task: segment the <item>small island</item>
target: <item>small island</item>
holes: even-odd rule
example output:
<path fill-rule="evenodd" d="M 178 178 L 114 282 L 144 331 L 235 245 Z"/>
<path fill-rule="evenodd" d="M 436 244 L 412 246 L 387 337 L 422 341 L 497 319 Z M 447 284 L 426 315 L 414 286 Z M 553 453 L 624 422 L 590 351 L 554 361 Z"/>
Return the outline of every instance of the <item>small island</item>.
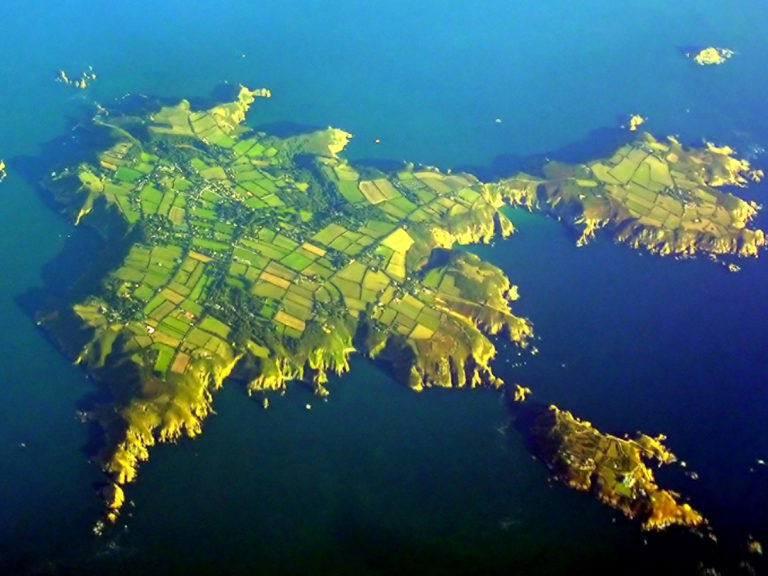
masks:
<path fill-rule="evenodd" d="M 641 125 L 645 123 L 646 119 L 642 116 L 638 114 L 634 114 L 630 116 L 628 123 L 628 130 L 631 132 L 636 132 Z"/>
<path fill-rule="evenodd" d="M 664 436 L 652 437 L 639 433 L 633 438 L 621 438 L 600 432 L 591 425 L 554 406 L 541 410 L 530 429 L 535 451 L 560 481 L 577 490 L 594 494 L 598 499 L 630 518 L 639 517 L 645 530 L 660 530 L 672 525 L 697 528 L 706 526 L 705 518 L 688 504 L 679 502 L 679 494 L 659 488 L 648 463 L 654 461 L 660 466 L 674 463 L 677 459 L 663 444 Z"/>
<path fill-rule="evenodd" d="M 72 86 L 79 89 L 84 90 L 88 88 L 89 84 L 97 80 L 97 75 L 91 66 L 89 66 L 88 70 L 84 71 L 77 77 L 71 78 L 64 70 L 60 70 L 56 78 L 57 81 L 65 85 Z"/>
<path fill-rule="evenodd" d="M 139 99 L 124 110 L 99 108 L 89 128 L 108 141 L 80 164 L 53 171 L 43 184 L 73 222 L 96 228 L 118 256 L 94 288 L 40 312 L 39 323 L 87 370 L 109 399 L 88 415 L 103 431 L 102 449 L 97 458 L 108 478 L 101 490 L 105 511 L 96 531 L 115 521 L 126 498 L 122 487 L 134 480 L 152 445 L 198 435 L 213 406 L 213 393 L 232 375 L 266 408 L 270 392 L 284 393 L 293 381 L 306 384 L 319 396 L 327 396 L 329 375 L 348 372 L 350 355 L 357 351 L 385 367 L 398 381 L 417 392 L 428 388 L 503 387 L 492 367 L 499 335 L 525 349 L 533 335 L 532 322 L 512 313 L 518 290 L 499 268 L 457 247 L 513 235 L 514 227 L 501 208 L 515 205 L 554 216 L 579 230 L 581 246 L 600 228 L 611 230 L 617 240 L 664 255 L 704 253 L 754 256 L 765 243 L 764 232 L 746 227 L 758 207 L 715 188 L 744 185 L 763 176 L 725 147 L 685 148 L 672 137 L 660 142 L 645 133 L 610 157 L 580 165 L 546 162 L 540 176 L 518 175 L 493 183 L 480 182 L 475 176 L 406 163 L 391 171 L 350 163 L 340 156 L 352 135 L 333 128 L 280 137 L 248 129 L 243 123 L 256 98 L 270 98 L 270 90 L 241 88 L 234 101 L 196 111 L 186 99 L 174 104 Z M 697 525 L 703 520 L 656 485 L 641 459 L 648 453 L 668 459 L 659 442 L 644 436 L 629 442 L 600 435 L 564 412 L 551 411 L 558 439 L 544 452 L 610 462 L 621 456 L 622 478 L 607 476 L 598 497 L 628 513 L 645 515 L 647 527 L 661 528 L 673 522 Z M 516 384 L 513 399 L 524 402 L 531 389 Z M 575 432 L 591 441 L 584 445 L 575 443 Z M 585 478 L 568 483 L 586 487 Z M 640 487 L 649 497 L 638 501 Z"/>
<path fill-rule="evenodd" d="M 710 46 L 700 50 L 694 54 L 688 52 L 687 56 L 693 60 L 697 64 L 701 66 L 720 65 L 724 63 L 734 55 L 733 49 L 719 48 Z"/>

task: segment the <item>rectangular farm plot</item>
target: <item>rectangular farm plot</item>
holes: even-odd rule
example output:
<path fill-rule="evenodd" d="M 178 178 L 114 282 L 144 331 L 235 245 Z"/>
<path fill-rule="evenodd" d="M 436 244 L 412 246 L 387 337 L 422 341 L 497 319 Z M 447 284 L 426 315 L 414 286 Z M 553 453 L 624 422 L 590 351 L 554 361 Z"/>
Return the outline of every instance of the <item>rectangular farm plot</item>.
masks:
<path fill-rule="evenodd" d="M 238 157 L 246 155 L 249 150 L 253 147 L 256 142 L 254 139 L 245 139 L 237 143 L 232 149 L 233 154 Z"/>
<path fill-rule="evenodd" d="M 393 185 L 390 181 L 384 178 L 379 178 L 374 180 L 373 179 L 373 184 L 377 187 L 386 200 L 392 200 L 401 197 L 400 193 Z"/>
<path fill-rule="evenodd" d="M 119 279 L 125 282 L 139 283 L 143 280 L 145 273 L 145 269 L 140 270 L 132 267 L 123 266 L 114 272 L 114 276 Z"/>
<path fill-rule="evenodd" d="M 177 305 L 184 301 L 185 298 L 186 297 L 173 291 L 169 288 L 165 288 L 159 293 L 164 299 L 169 301 Z"/>
<path fill-rule="evenodd" d="M 115 178 L 123 182 L 134 183 L 144 176 L 145 174 L 140 171 L 124 166 L 120 166 L 115 173 Z"/>
<path fill-rule="evenodd" d="M 278 311 L 274 318 L 275 322 L 276 322 L 299 332 L 303 332 L 306 326 L 304 321 L 289 314 L 283 311 Z"/>
<path fill-rule="evenodd" d="M 375 271 L 368 269 L 363 280 L 363 289 L 370 292 L 378 293 L 389 285 L 390 281 L 389 277 L 381 271 Z"/>
<path fill-rule="evenodd" d="M 618 164 L 610 169 L 610 173 L 615 179 L 624 184 L 627 184 L 633 177 L 638 168 L 639 164 L 638 160 L 633 160 L 628 157 L 621 160 Z"/>
<path fill-rule="evenodd" d="M 387 200 L 386 196 L 382 192 L 373 181 L 361 181 L 359 184 L 359 188 L 363 195 L 370 204 L 377 205 Z"/>
<path fill-rule="evenodd" d="M 284 291 L 290 286 L 291 282 L 281 277 L 266 271 L 263 271 L 260 277 L 260 281 L 270 284 L 279 288 Z"/>
<path fill-rule="evenodd" d="M 379 208 L 385 213 L 397 220 L 401 220 L 405 218 L 414 211 L 416 210 L 416 206 L 404 197 L 399 197 L 385 202 L 379 205 Z"/>
<path fill-rule="evenodd" d="M 180 351 L 175 357 L 170 367 L 170 372 L 178 374 L 183 374 L 189 364 L 191 359 L 189 355 Z"/>
<path fill-rule="evenodd" d="M 206 316 L 199 325 L 200 329 L 225 339 L 228 337 L 230 331 L 230 327 L 215 318 L 211 316 Z"/>
<path fill-rule="evenodd" d="M 208 256 L 194 251 L 190 251 L 188 255 L 189 257 L 194 259 L 200 262 L 207 263 L 211 261 L 212 259 Z"/>
<path fill-rule="evenodd" d="M 337 274 L 337 278 L 342 278 L 353 282 L 357 284 L 361 283 L 366 272 L 366 265 L 360 262 L 356 261 L 351 263 Z"/>
<path fill-rule="evenodd" d="M 269 263 L 265 269 L 265 272 L 269 273 L 288 281 L 292 281 L 296 276 L 296 272 L 274 261 Z"/>
<path fill-rule="evenodd" d="M 165 190 L 161 201 L 159 205 L 156 213 L 162 216 L 167 216 L 173 204 L 174 199 L 176 193 L 171 190 Z"/>
<path fill-rule="evenodd" d="M 176 306 L 175 304 L 169 301 L 163 299 L 161 304 L 153 309 L 148 315 L 148 317 L 158 322 L 159 322 L 174 310 L 175 310 Z M 152 302 L 150 300 L 150 305 Z"/>
<path fill-rule="evenodd" d="M 233 250 L 233 257 L 236 262 L 242 262 L 259 269 L 263 269 L 269 263 L 270 259 L 254 251 L 236 245 Z M 278 252 L 277 254 L 282 254 Z"/>
<path fill-rule="evenodd" d="M 424 171 L 424 172 L 413 173 L 415 177 L 424 184 L 430 188 L 439 195 L 443 195 L 452 192 L 452 187 L 445 183 L 445 175 L 435 172 Z"/>
<path fill-rule="evenodd" d="M 195 237 L 192 241 L 193 245 L 197 248 L 208 250 L 215 252 L 223 252 L 229 250 L 230 246 L 225 243 L 207 239 L 205 238 Z"/>
<path fill-rule="evenodd" d="M 405 254 L 400 252 L 393 252 L 386 269 L 387 274 L 392 278 L 399 281 L 405 280 Z"/>
<path fill-rule="evenodd" d="M 404 315 L 413 320 L 416 320 L 424 306 L 424 304 L 408 293 L 407 295 L 397 302 L 392 301 L 389 306 L 398 311 L 399 313 Z"/>
<path fill-rule="evenodd" d="M 316 256 L 321 257 L 325 256 L 326 252 L 325 250 L 307 242 L 300 247 L 304 250 Z"/>
<path fill-rule="evenodd" d="M 318 243 L 328 246 L 340 235 L 347 231 L 343 226 L 333 223 L 327 226 L 313 236 L 312 240 Z"/>
<path fill-rule="evenodd" d="M 191 330 L 185 337 L 185 343 L 191 345 L 192 349 L 197 348 L 203 348 L 211 337 L 211 334 L 203 330 L 198 327 Z"/>
<path fill-rule="evenodd" d="M 133 296 L 137 299 L 143 302 L 147 302 L 155 295 L 155 290 L 145 285 L 141 285 L 133 292 Z"/>
<path fill-rule="evenodd" d="M 167 344 L 156 343 L 151 346 L 157 351 L 157 356 L 154 368 L 157 373 L 165 374 L 169 367 L 173 359 L 175 353 L 175 349 Z"/>
<path fill-rule="evenodd" d="M 155 214 L 163 197 L 163 193 L 155 188 L 151 184 L 147 184 L 140 190 L 140 197 L 142 209 L 145 214 L 150 215 Z"/>
<path fill-rule="evenodd" d="M 410 338 L 415 340 L 422 339 L 429 339 L 434 335 L 435 331 L 430 329 L 426 327 L 421 324 L 416 324 L 409 336 Z"/>
<path fill-rule="evenodd" d="M 361 288 L 360 284 L 343 278 L 335 277 L 331 282 L 339 291 L 346 301 L 353 299 L 359 300 L 361 296 Z"/>
<path fill-rule="evenodd" d="M 405 253 L 413 246 L 414 242 L 413 238 L 402 228 L 399 228 L 391 234 L 380 243 L 396 252 Z"/>
<path fill-rule="evenodd" d="M 266 150 L 265 146 L 258 142 L 252 146 L 245 155 L 250 159 L 259 158 L 263 156 Z"/>
<path fill-rule="evenodd" d="M 300 248 L 286 256 L 280 260 L 280 263 L 289 268 L 298 272 L 301 272 L 315 260 L 317 256 L 307 253 Z"/>
<path fill-rule="evenodd" d="M 354 240 L 351 240 L 344 235 L 340 235 L 334 240 L 329 245 L 329 247 L 340 252 L 344 252 L 348 247 L 354 243 Z"/>
<path fill-rule="evenodd" d="M 361 193 L 357 181 L 340 181 L 336 184 L 340 194 L 351 204 L 359 204 L 365 202 L 366 198 Z"/>
<path fill-rule="evenodd" d="M 333 267 L 327 259 L 323 258 L 315 261 L 302 271 L 304 275 L 311 277 L 315 276 L 322 279 L 330 278 L 334 273 Z"/>
<path fill-rule="evenodd" d="M 240 244 L 243 247 L 256 253 L 269 260 L 270 259 L 279 260 L 286 256 L 290 252 L 286 250 L 273 245 L 270 241 L 255 241 L 247 239 L 241 239 Z M 241 255 L 246 256 L 241 253 Z"/>
<path fill-rule="evenodd" d="M 396 225 L 391 223 L 378 220 L 368 220 L 365 224 L 358 232 L 375 240 L 384 236 L 392 232 Z"/>
<path fill-rule="evenodd" d="M 283 309 L 288 314 L 303 321 L 307 321 L 312 315 L 312 302 L 300 302 L 286 298 L 282 302 Z"/>

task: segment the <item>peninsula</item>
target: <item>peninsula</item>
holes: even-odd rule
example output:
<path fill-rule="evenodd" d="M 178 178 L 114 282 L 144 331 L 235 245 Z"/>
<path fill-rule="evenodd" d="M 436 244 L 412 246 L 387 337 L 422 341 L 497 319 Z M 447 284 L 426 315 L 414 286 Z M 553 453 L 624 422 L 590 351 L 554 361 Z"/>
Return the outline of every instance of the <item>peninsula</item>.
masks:
<path fill-rule="evenodd" d="M 752 169 L 748 161 L 735 157 L 733 149 L 708 143 L 702 148 L 686 148 L 672 136 L 660 141 L 646 133 L 616 151 L 612 157 L 574 166 L 550 160 L 543 166 L 543 179 L 521 174 L 492 185 L 508 202 L 552 215 L 578 231 L 577 246 L 586 245 L 598 230 L 605 228 L 617 242 L 662 255 L 689 257 L 701 252 L 715 258 L 719 255 L 755 256 L 767 244 L 763 230 L 749 228 L 748 224 L 757 214 L 759 206 L 719 189 L 741 187 L 763 179 L 763 170 Z"/>
<path fill-rule="evenodd" d="M 512 235 L 514 228 L 501 207 L 519 206 L 556 216 L 580 231 L 580 246 L 605 227 L 617 240 L 658 253 L 690 256 L 697 252 L 753 257 L 765 243 L 763 231 L 747 228 L 758 207 L 716 188 L 744 185 L 763 176 L 725 147 L 686 148 L 672 138 L 662 142 L 645 133 L 610 158 L 575 166 L 548 161 L 541 176 L 521 175 L 487 184 L 472 175 L 407 164 L 391 172 L 350 164 L 340 155 L 352 135 L 332 128 L 281 138 L 246 128 L 243 121 L 257 98 L 270 98 L 270 91 L 241 88 L 234 101 L 197 111 L 186 100 L 166 106 L 147 100 L 127 111 L 99 109 L 90 129 L 110 137 L 93 159 L 53 172 L 44 185 L 75 223 L 93 226 L 110 242 L 123 247 L 115 266 L 89 295 L 41 313 L 39 320 L 109 394 L 110 401 L 90 414 L 103 430 L 103 448 L 98 459 L 110 482 L 99 490 L 105 502 L 104 522 L 114 522 L 126 497 L 121 486 L 134 480 L 152 445 L 198 435 L 212 408 L 213 394 L 234 371 L 266 408 L 270 391 L 284 392 L 292 381 L 303 382 L 324 397 L 329 375 L 349 371 L 349 357 L 355 350 L 384 365 L 397 380 L 417 392 L 430 387 L 501 387 L 504 383 L 493 373 L 494 337 L 503 336 L 525 349 L 533 333 L 531 322 L 512 313 L 518 290 L 498 267 L 455 247 Z M 641 463 L 643 437 L 631 443 L 608 442 L 627 457 L 626 465 L 647 495 L 655 483 Z M 600 497 L 630 515 L 649 510 L 639 491 L 626 491 L 614 502 L 614 477 Z M 531 390 L 517 385 L 515 398 L 523 402 Z M 670 522 L 667 514 L 646 525 L 661 528 Z M 553 415 L 575 428 L 579 422 L 553 411 Z M 567 454 L 577 454 L 576 445 L 563 441 Z"/>

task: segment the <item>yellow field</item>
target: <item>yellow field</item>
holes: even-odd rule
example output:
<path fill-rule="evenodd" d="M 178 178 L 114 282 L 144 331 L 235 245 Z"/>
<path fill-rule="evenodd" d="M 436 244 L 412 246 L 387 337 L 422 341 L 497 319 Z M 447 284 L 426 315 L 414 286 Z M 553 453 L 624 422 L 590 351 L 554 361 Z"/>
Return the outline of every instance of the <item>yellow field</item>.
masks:
<path fill-rule="evenodd" d="M 269 283 L 281 288 L 286 289 L 290 286 L 291 282 L 268 272 L 264 271 L 261 275 L 261 280 Z"/>
<path fill-rule="evenodd" d="M 418 323 L 414 328 L 409 337 L 416 340 L 419 339 L 429 339 L 434 335 L 434 331 Z"/>
<path fill-rule="evenodd" d="M 404 253 L 394 252 L 385 271 L 393 278 L 399 280 L 405 280 L 405 257 Z"/>
<path fill-rule="evenodd" d="M 304 243 L 301 247 L 305 250 L 320 257 L 325 256 L 326 252 L 325 250 L 319 247 L 313 245 L 309 243 Z"/>
<path fill-rule="evenodd" d="M 201 262 L 206 263 L 210 262 L 211 258 L 205 255 L 198 253 L 194 251 L 190 251 L 188 255 L 192 258 Z"/>
<path fill-rule="evenodd" d="M 399 228 L 382 241 L 382 245 L 383 245 L 395 251 L 403 254 L 409 250 L 413 246 L 414 242 L 413 238 L 402 228 Z"/>
<path fill-rule="evenodd" d="M 280 311 L 275 315 L 274 320 L 277 322 L 301 332 L 303 332 L 306 326 L 305 322 L 286 313 L 282 311 Z"/>

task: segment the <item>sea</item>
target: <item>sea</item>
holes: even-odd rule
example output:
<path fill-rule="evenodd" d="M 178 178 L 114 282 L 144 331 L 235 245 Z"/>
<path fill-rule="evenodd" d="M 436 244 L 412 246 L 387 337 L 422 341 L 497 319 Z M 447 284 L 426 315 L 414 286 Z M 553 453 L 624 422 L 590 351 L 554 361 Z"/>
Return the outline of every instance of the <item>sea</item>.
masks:
<path fill-rule="evenodd" d="M 768 541 L 768 375 L 768 256 L 742 262 L 738 275 L 702 258 L 684 261 L 641 254 L 601 236 L 588 247 L 576 248 L 574 234 L 558 222 L 519 210 L 508 211 L 518 233 L 506 241 L 468 248 L 502 268 L 520 289 L 514 311 L 534 322 L 536 355 L 500 342 L 494 370 L 508 382 L 532 387 L 531 402 L 559 405 L 606 432 L 663 434 L 685 466 L 656 471 L 660 483 L 679 491 L 709 519 L 719 543 L 678 530 L 651 534 L 590 497 L 550 481 L 546 467 L 531 456 L 500 393 L 488 390 L 409 391 L 362 357 L 353 357 L 351 373 L 330 382 L 331 397 L 323 403 L 298 383 L 264 410 L 235 382 L 226 382 L 200 437 L 154 448 L 136 483 L 125 488 L 128 502 L 117 526 L 99 539 L 91 531 L 102 506 L 93 488 L 104 477 L 89 459 L 90 429 L 75 417 L 95 390 L 84 371 L 70 362 L 34 322 L 28 295 L 64 290 L 100 247 L 92 231 L 74 226 L 51 207 L 30 174 L 56 168 L 79 151 L 78 123 L 87 122 L 97 103 L 109 107 L 128 93 L 205 102 L 228 86 L 269 87 L 273 98 L 256 102 L 247 122 L 256 129 L 336 126 L 354 134 L 345 157 L 358 162 L 408 161 L 495 178 L 538 165 L 544 157 L 577 163 L 605 155 L 628 135 L 620 129 L 632 113 L 644 115 L 648 131 L 696 146 L 706 140 L 732 147 L 758 167 L 767 168 L 768 4 L 753 0 L 587 0 L 383 1 L 111 0 L 5 0 L 0 8 L 0 157 L 9 165 L 0 198 L 0 574 L 356 574 L 740 574 L 765 570 L 763 556 L 747 553 L 748 538 Z M 723 66 L 695 67 L 685 52 L 711 45 L 734 49 L 735 56 Z M 91 67 L 98 77 L 85 91 L 55 82 L 59 69 L 74 77 Z M 768 185 L 757 184 L 735 193 L 765 204 Z M 754 224 L 768 226 L 765 213 Z"/>

